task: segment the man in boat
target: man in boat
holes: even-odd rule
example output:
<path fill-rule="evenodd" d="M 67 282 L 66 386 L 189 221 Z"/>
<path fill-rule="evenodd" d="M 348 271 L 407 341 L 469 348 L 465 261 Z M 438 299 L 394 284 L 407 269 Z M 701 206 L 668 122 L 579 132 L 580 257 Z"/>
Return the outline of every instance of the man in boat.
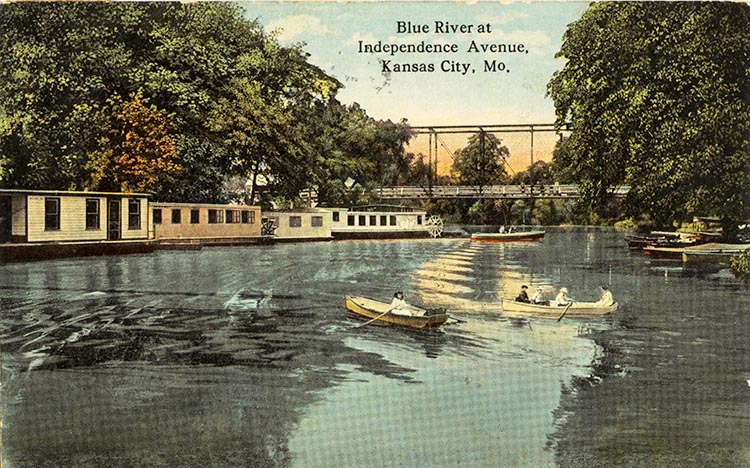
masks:
<path fill-rule="evenodd" d="M 567 306 L 574 301 L 567 295 L 569 290 L 565 287 L 562 287 L 556 297 L 555 302 L 557 306 Z"/>
<path fill-rule="evenodd" d="M 531 299 L 532 304 L 549 306 L 551 301 L 547 300 L 543 300 L 542 297 L 542 292 L 543 288 L 540 286 L 538 286 L 535 291 Z"/>
<path fill-rule="evenodd" d="M 416 316 L 425 316 L 425 311 L 421 309 L 415 307 L 407 303 L 404 299 L 404 295 L 402 291 L 399 291 L 395 293 L 390 306 L 389 312 L 397 315 Z"/>
<path fill-rule="evenodd" d="M 601 294 L 600 298 L 596 303 L 597 306 L 601 306 L 606 307 L 612 306 L 614 303 L 613 295 L 606 284 L 602 284 L 601 287 Z"/>
<path fill-rule="evenodd" d="M 522 285 L 520 294 L 515 298 L 515 302 L 531 303 L 531 301 L 527 293 L 528 287 L 527 285 Z"/>

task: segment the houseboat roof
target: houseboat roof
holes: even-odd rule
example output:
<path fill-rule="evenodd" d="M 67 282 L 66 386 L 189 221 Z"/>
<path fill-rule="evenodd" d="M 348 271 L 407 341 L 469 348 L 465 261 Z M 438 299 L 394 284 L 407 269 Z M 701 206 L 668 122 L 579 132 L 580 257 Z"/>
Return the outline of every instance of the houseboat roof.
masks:
<path fill-rule="evenodd" d="M 123 192 L 105 192 L 83 191 L 48 190 L 18 189 L 0 189 L 0 195 L 5 194 L 11 195 L 15 194 L 20 195 L 37 195 L 60 196 L 120 196 L 143 197 L 150 197 L 153 195 L 149 193 Z"/>
<path fill-rule="evenodd" d="M 202 207 L 206 208 L 210 207 L 225 208 L 241 208 L 258 209 L 261 207 L 254 205 L 230 204 L 212 203 L 194 202 L 172 202 L 156 201 L 152 201 L 150 205 L 156 207 L 160 206 L 175 207 Z"/>

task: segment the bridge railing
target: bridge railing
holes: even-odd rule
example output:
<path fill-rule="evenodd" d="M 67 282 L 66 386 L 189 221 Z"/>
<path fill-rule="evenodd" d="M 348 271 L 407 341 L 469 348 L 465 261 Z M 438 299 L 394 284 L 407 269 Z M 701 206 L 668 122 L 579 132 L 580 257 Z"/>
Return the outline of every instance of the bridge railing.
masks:
<path fill-rule="evenodd" d="M 382 198 L 514 198 L 575 198 L 579 196 L 578 186 L 570 184 L 545 184 L 543 185 L 497 185 L 475 186 L 440 186 L 426 187 L 416 186 L 382 187 L 377 190 L 378 195 Z M 628 193 L 630 187 L 622 186 L 611 191 L 616 196 L 621 197 Z"/>

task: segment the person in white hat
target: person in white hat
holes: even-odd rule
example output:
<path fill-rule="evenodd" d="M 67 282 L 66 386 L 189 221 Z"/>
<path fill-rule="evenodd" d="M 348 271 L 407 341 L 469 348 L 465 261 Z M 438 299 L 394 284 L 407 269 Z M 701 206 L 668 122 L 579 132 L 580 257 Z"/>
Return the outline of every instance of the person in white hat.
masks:
<path fill-rule="evenodd" d="M 556 297 L 555 300 L 557 306 L 567 306 L 574 301 L 567 295 L 569 290 L 565 287 L 561 287 L 563 288 L 560 288 L 559 292 Z"/>

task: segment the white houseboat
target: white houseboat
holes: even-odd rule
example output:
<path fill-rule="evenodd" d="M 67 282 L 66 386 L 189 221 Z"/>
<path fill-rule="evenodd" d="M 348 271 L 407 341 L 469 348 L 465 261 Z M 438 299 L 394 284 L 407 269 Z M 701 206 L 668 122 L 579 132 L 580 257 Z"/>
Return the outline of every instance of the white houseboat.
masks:
<path fill-rule="evenodd" d="M 312 208 L 303 210 L 290 210 L 268 211 L 262 213 L 264 234 L 273 236 L 274 241 L 316 241 L 332 239 L 332 215 L 330 211 L 323 209 Z"/>
<path fill-rule="evenodd" d="M 65 191 L 0 189 L 0 260 L 21 260 L 70 256 L 97 255 L 148 252 L 154 250 L 154 242 L 149 238 L 147 212 L 149 194 L 138 193 L 85 192 Z"/>
<path fill-rule="evenodd" d="M 432 220 L 428 223 L 427 212 L 420 210 L 395 206 L 374 205 L 348 209 L 340 208 L 325 208 L 331 212 L 332 217 L 331 232 L 334 238 L 339 239 L 364 238 L 393 238 L 426 237 L 433 235 L 434 227 Z M 439 228 L 442 232 L 442 222 Z"/>

